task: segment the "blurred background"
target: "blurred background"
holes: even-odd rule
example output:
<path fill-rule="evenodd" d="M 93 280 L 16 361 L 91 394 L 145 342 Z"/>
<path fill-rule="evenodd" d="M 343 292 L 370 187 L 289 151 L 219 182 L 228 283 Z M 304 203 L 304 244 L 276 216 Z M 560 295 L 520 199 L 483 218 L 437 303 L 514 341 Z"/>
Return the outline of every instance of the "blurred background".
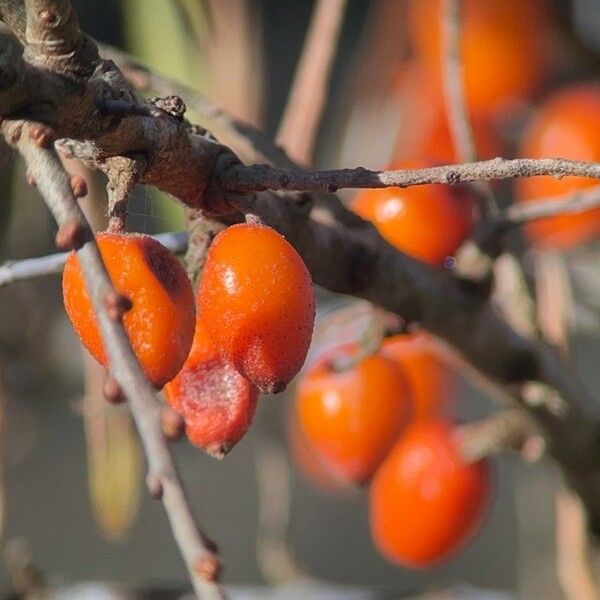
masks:
<path fill-rule="evenodd" d="M 188 589 L 187 577 L 160 504 L 150 499 L 143 488 L 145 465 L 125 407 L 111 407 L 99 397 L 100 370 L 87 359 L 63 311 L 58 275 L 0 288 L 0 354 L 2 541 L 6 560 L 0 560 L 0 598 L 12 591 L 15 565 L 30 551 L 33 563 L 52 587 L 99 580 L 126 590 L 166 590 L 164 598 L 175 598 Z M 288 418 L 294 386 L 286 394 L 261 399 L 253 428 L 224 461 L 215 461 L 182 440 L 172 447 L 200 523 L 218 544 L 225 567 L 224 583 L 264 598 L 270 593 L 255 586 L 280 586 L 301 598 L 324 598 L 327 590 L 342 587 L 341 597 L 408 597 L 430 592 L 432 597 L 561 598 L 554 566 L 554 494 L 561 484 L 557 470 L 547 462 L 529 465 L 509 456 L 494 461 L 494 500 L 481 534 L 461 554 L 439 567 L 419 573 L 391 565 L 377 553 L 370 541 L 365 492 L 317 483 L 300 451 L 289 444 Z M 187 83 L 236 116 L 275 136 L 314 4 L 289 0 L 76 0 L 82 28 L 100 41 L 126 49 L 154 70 Z M 330 85 L 330 91 L 316 146 L 315 165 L 382 167 L 395 157 L 410 158 L 413 140 L 407 132 L 415 108 L 407 99 L 421 83 L 413 71 L 404 23 L 405 0 L 348 0 Z M 517 110 L 497 116 L 495 124 L 503 155 L 513 154 L 518 132 L 547 91 L 570 81 L 597 77 L 600 67 L 600 13 L 596 0 L 557 1 L 538 4 L 553 33 L 546 41 L 552 68 L 530 95 L 521 99 Z M 5 156 L 0 173 L 0 261 L 54 253 L 55 225 L 34 189 L 26 185 L 22 165 Z M 600 280 L 595 268 L 599 245 L 594 241 L 563 255 L 576 301 L 572 322 L 572 355 L 592 392 L 600 383 L 600 373 L 592 360 L 600 348 L 597 317 Z M 167 198 L 143 187 L 135 192 L 129 228 L 149 233 L 184 229 L 183 209 Z M 471 419 L 488 414 L 491 403 L 456 372 L 453 388 L 453 413 L 457 419 Z M 343 301 L 320 292 L 321 317 Z M 501 202 L 511 201 L 511 189 L 501 186 Z M 520 239 L 515 238 L 513 246 L 531 262 Z M 98 178 L 90 180 L 97 191 L 103 183 Z"/>

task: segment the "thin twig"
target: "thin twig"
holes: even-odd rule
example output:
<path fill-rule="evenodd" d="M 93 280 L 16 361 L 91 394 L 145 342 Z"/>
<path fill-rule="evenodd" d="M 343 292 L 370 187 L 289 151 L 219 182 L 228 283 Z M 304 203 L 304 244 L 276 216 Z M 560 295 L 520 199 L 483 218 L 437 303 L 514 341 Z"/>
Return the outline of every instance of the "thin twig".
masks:
<path fill-rule="evenodd" d="M 162 498 L 175 537 L 185 561 L 195 592 L 202 598 L 222 598 L 222 594 L 214 581 L 214 576 L 218 570 L 218 560 L 211 544 L 199 530 L 195 522 L 168 446 L 162 432 L 157 401 L 154 391 L 142 373 L 121 322 L 110 319 L 103 304 L 108 294 L 114 291 L 90 229 L 71 189 L 69 178 L 52 150 L 40 148 L 28 138 L 28 125 L 23 123 L 20 138 L 16 145 L 26 162 L 28 170 L 39 184 L 41 193 L 60 227 L 76 224 L 79 229 L 79 240 L 82 244 L 77 253 L 108 354 L 111 374 L 117 380 L 127 397 L 142 440 L 149 466 L 149 481 L 153 481 L 154 493 Z M 13 140 L 9 126 L 5 126 L 5 136 Z"/>
<path fill-rule="evenodd" d="M 445 0 L 440 5 L 440 16 L 442 36 L 441 53 L 442 51 L 441 62 L 443 68 L 444 98 L 449 128 L 457 155 L 461 161 L 470 162 L 475 161 L 477 156 L 472 129 L 466 105 L 464 86 L 464 70 L 460 45 L 461 37 L 461 0 Z"/>
<path fill-rule="evenodd" d="M 485 232 L 476 235 L 477 239 L 483 236 L 487 239 L 492 236 L 506 230 L 526 223 L 553 216 L 576 214 L 600 207 L 600 186 L 596 186 L 587 190 L 569 194 L 563 197 L 542 199 L 513 205 L 503 211 L 484 226 Z M 60 273 L 69 253 L 58 253 L 37 258 L 8 261 L 0 264 L 0 287 L 20 281 Z M 186 251 L 187 247 L 188 236 L 186 232 L 161 233 L 153 237 L 173 253 L 181 253 Z"/>
<path fill-rule="evenodd" d="M 331 193 L 343 188 L 368 188 L 403 187 L 431 184 L 451 184 L 508 179 L 547 175 L 559 178 L 566 176 L 576 176 L 600 179 L 600 163 L 556 158 L 533 159 L 529 158 L 509 159 L 495 158 L 489 160 L 417 169 L 386 171 L 372 171 L 362 167 L 319 171 L 307 171 L 291 169 L 279 169 L 266 165 L 257 165 L 247 166 L 239 164 L 232 166 L 220 173 L 220 182 L 224 190 L 238 194 L 269 190 L 307 191 Z"/>
<path fill-rule="evenodd" d="M 63 253 L 58 253 L 36 258 L 8 261 L 0 265 L 0 287 L 17 282 L 55 274 L 60 274 L 69 255 L 68 251 Z M 160 234 L 152 236 L 170 251 L 176 253 L 181 253 L 186 250 L 188 237 L 186 232 L 173 232 Z"/>
<path fill-rule="evenodd" d="M 441 5 L 440 19 L 441 21 L 442 39 L 441 49 L 442 53 L 441 62 L 443 70 L 444 98 L 449 128 L 458 159 L 462 162 L 474 162 L 477 158 L 477 153 L 472 126 L 469 116 L 465 95 L 464 69 L 460 44 L 461 40 L 462 19 L 461 0 L 445 0 Z M 488 184 L 482 182 L 474 187 L 478 196 L 483 215 L 487 216 L 496 214 L 498 209 L 493 192 Z"/>
<path fill-rule="evenodd" d="M 514 408 L 499 412 L 485 419 L 460 426 L 456 432 L 461 451 L 466 460 L 470 462 L 476 462 L 489 455 L 508 449 L 520 451 L 531 436 L 539 436 L 531 420 L 523 410 Z"/>
<path fill-rule="evenodd" d="M 291 158 L 300 164 L 307 165 L 312 163 L 314 147 L 321 117 L 327 98 L 327 88 L 341 30 L 347 0 L 319 0 L 315 7 L 291 90 L 276 138 L 277 143 L 285 149 Z"/>

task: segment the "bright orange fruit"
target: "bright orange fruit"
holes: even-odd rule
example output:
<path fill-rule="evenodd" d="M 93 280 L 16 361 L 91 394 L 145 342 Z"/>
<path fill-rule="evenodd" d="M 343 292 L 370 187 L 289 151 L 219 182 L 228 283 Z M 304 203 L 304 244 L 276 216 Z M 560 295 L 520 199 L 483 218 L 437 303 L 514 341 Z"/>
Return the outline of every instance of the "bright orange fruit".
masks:
<path fill-rule="evenodd" d="M 216 236 L 208 252 L 198 293 L 198 304 L 206 329 L 224 357 L 242 374 L 262 391 L 273 393 L 282 391 L 299 370 L 304 362 L 311 340 L 315 310 L 314 290 L 309 272 L 297 252 L 278 232 L 264 225 L 252 224 L 232 225 Z"/>
<path fill-rule="evenodd" d="M 123 324 L 128 335 L 133 349 L 147 377 L 158 389 L 175 376 L 183 364 L 189 352 L 193 339 L 195 316 L 194 294 L 187 275 L 173 254 L 150 236 L 138 234 L 122 234 L 100 233 L 96 239 L 102 258 L 116 290 L 131 300 L 133 307 L 123 316 Z M 76 254 L 72 253 L 66 261 L 62 282 L 64 306 L 71 323 L 84 345 L 99 363 L 106 366 L 107 358 L 98 326 Z"/>

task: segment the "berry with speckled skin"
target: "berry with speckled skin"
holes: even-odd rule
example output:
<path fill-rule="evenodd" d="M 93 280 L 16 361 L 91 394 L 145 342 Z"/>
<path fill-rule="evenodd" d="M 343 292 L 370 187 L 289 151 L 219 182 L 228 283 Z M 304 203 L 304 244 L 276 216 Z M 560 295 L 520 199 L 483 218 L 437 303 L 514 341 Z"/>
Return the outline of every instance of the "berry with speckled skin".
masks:
<path fill-rule="evenodd" d="M 186 426 L 186 435 L 193 444 L 204 449 L 213 456 L 221 459 L 241 439 L 250 426 L 255 412 L 259 391 L 229 363 L 223 359 L 207 333 L 202 320 L 198 317 L 191 351 L 179 374 L 164 389 L 167 402 L 183 416 Z"/>
<path fill-rule="evenodd" d="M 175 376 L 185 361 L 192 343 L 195 319 L 194 293 L 187 275 L 173 254 L 150 236 L 137 234 L 119 234 L 99 233 L 96 238 L 101 255 L 116 290 L 132 301 L 132 308 L 123 315 L 123 323 L 135 353 L 147 377 L 158 389 Z M 64 304 L 68 317 L 84 345 L 99 363 L 106 366 L 108 361 L 98 326 L 86 288 L 79 262 L 75 254 L 71 254 L 66 262 L 62 282 Z"/>
<path fill-rule="evenodd" d="M 310 344 L 314 321 L 315 303 L 313 286 L 309 272 L 295 249 L 276 230 L 260 224 L 249 223 L 234 225 L 217 235 L 208 252 L 198 293 L 198 304 L 206 329 L 225 359 L 231 362 L 238 371 L 264 392 L 275 393 L 283 390 L 299 370 L 304 362 Z"/>

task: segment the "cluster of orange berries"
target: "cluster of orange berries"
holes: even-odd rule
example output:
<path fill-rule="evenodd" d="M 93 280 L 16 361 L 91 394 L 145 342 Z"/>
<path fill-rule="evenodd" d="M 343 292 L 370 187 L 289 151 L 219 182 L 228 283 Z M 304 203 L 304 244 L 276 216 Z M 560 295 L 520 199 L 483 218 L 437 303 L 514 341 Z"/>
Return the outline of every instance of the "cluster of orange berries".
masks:
<path fill-rule="evenodd" d="M 148 235 L 103 233 L 96 239 L 115 288 L 133 303 L 122 319 L 135 352 L 149 380 L 164 391 L 168 403 L 184 417 L 188 439 L 215 456 L 222 456 L 244 435 L 252 421 L 259 392 L 281 392 L 301 368 L 310 345 L 315 307 L 311 277 L 297 252 L 276 231 L 257 223 L 233 225 L 217 236 L 209 249 L 197 295 L 178 261 Z M 486 460 L 470 461 L 463 456 L 455 429 L 442 406 L 452 386 L 451 376 L 427 334 L 404 334 L 385 340 L 376 352 L 355 361 L 356 346 L 342 346 L 325 355 L 307 370 L 298 385 L 291 439 L 304 466 L 314 478 L 368 485 L 372 539 L 383 554 L 399 564 L 422 568 L 437 563 L 463 545 L 481 524 L 489 499 L 489 466 Z M 475 142 L 481 159 L 507 154 L 497 126 L 523 113 L 551 75 L 551 12 L 548 0 L 463 0 L 461 49 L 464 62 L 465 100 L 473 122 Z M 364 191 L 355 198 L 352 209 L 375 225 L 389 243 L 418 260 L 439 268 L 469 236 L 479 216 L 469 191 L 455 187 L 432 185 Z M 402 135 L 391 167 L 410 168 L 457 161 L 443 103 L 439 19 L 441 0 L 409 0 L 407 20 L 414 58 L 402 65 L 399 80 L 403 103 Z M 556 156 L 600 162 L 600 87 L 582 83 L 557 91 L 537 109 L 518 145 L 517 154 L 531 158 Z M 65 267 L 63 285 L 65 308 L 82 341 L 96 359 L 106 366 L 107 359 L 77 259 L 73 254 Z M 566 248 L 600 234 L 600 208 L 577 215 L 551 217 L 525 226 L 531 243 Z M 557 197 L 595 184 L 590 179 L 537 177 L 520 181 L 515 188 L 517 202 Z"/>
<path fill-rule="evenodd" d="M 123 323 L 135 353 L 149 381 L 157 388 L 163 387 L 168 403 L 183 416 L 189 441 L 220 458 L 247 432 L 254 414 L 259 391 L 271 393 L 282 391 L 303 365 L 311 339 L 315 308 L 313 285 L 308 270 L 295 250 L 282 236 L 269 227 L 253 223 L 233 225 L 217 235 L 209 250 L 196 298 L 186 273 L 175 257 L 157 241 L 147 235 L 102 233 L 96 237 L 99 249 L 116 290 L 132 301 L 132 307 L 123 315 Z M 72 254 L 67 261 L 63 276 L 63 295 L 66 312 L 84 345 L 101 364 L 107 365 L 107 357 L 76 254 Z"/>
<path fill-rule="evenodd" d="M 378 549 L 391 560 L 405 566 L 420 568 L 432 565 L 449 556 L 472 536 L 483 519 L 489 496 L 489 468 L 485 459 L 472 463 L 463 457 L 456 430 L 446 415 L 449 407 L 443 404 L 451 398 L 454 377 L 433 338 L 426 333 L 398 334 L 385 340 L 376 352 L 364 358 L 353 359 L 359 349 L 354 345 L 342 346 L 326 353 L 307 370 L 298 384 L 291 434 L 292 450 L 300 467 L 311 481 L 326 488 L 348 484 L 369 484 L 369 501 L 372 538 Z"/>
<path fill-rule="evenodd" d="M 466 105 L 472 122 L 478 157 L 482 159 L 514 155 L 526 158 L 549 158 L 556 157 L 595 162 L 600 161 L 600 86 L 592 82 L 569 84 L 551 94 L 532 110 L 540 92 L 553 75 L 553 66 L 559 53 L 551 3 L 546 0 L 463 0 L 462 7 L 461 50 Z M 399 135 L 391 168 L 412 168 L 460 162 L 453 146 L 444 104 L 440 20 L 441 0 L 410 0 L 407 6 L 407 28 L 413 56 L 399 65 L 396 86 L 401 104 Z M 353 208 L 362 217 L 373 222 L 387 241 L 414 258 L 441 267 L 445 258 L 452 255 L 472 231 L 477 216 L 472 198 L 442 184 L 406 188 L 392 188 L 364 191 L 355 198 Z M 580 213 L 548 217 L 528 224 L 523 228 L 528 241 L 536 246 L 566 249 L 595 238 L 600 234 L 600 208 Z M 519 180 L 515 187 L 515 201 L 522 202 L 557 198 L 598 184 L 595 180 L 578 177 L 535 177 Z M 516 139 L 501 135 L 525 122 L 524 134 Z"/>

